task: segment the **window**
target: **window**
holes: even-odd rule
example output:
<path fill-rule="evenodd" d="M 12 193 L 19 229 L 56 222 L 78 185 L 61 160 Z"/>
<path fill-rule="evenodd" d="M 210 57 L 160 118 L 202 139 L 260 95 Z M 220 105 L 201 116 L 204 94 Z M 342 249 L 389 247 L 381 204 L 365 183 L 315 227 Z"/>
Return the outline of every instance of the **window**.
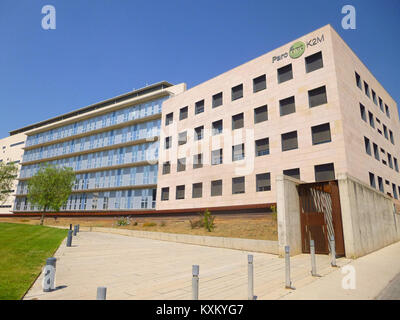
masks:
<path fill-rule="evenodd" d="M 392 158 L 391 154 L 387 153 L 389 167 L 392 169 L 393 169 L 393 165 Z"/>
<path fill-rule="evenodd" d="M 384 193 L 384 189 L 383 182 L 382 178 L 378 176 L 377 178 L 378 180 L 378 186 L 380 191 Z"/>
<path fill-rule="evenodd" d="M 161 189 L 161 201 L 165 201 L 169 200 L 169 187 L 165 187 Z"/>
<path fill-rule="evenodd" d="M 298 148 L 297 131 L 292 131 L 294 132 L 289 132 L 281 135 L 282 151 L 286 151 L 296 149 Z"/>
<path fill-rule="evenodd" d="M 235 161 L 244 159 L 245 155 L 244 144 L 240 144 L 232 146 L 232 161 Z"/>
<path fill-rule="evenodd" d="M 198 154 L 193 156 L 193 169 L 201 168 L 203 167 L 202 154 Z"/>
<path fill-rule="evenodd" d="M 167 126 L 173 122 L 173 112 L 170 113 L 166 115 L 165 124 Z"/>
<path fill-rule="evenodd" d="M 395 184 L 392 183 L 392 185 L 393 195 L 395 199 L 398 199 L 397 189 Z"/>
<path fill-rule="evenodd" d="M 324 86 L 308 91 L 309 102 L 309 106 L 310 108 L 325 104 L 327 103 L 327 99 L 326 88 L 327 87 Z"/>
<path fill-rule="evenodd" d="M 213 150 L 212 153 L 212 160 L 211 158 L 212 163 L 210 164 L 215 165 L 222 164 L 223 160 L 223 149 L 219 149 L 217 150 Z"/>
<path fill-rule="evenodd" d="M 262 90 L 266 89 L 266 76 L 265 74 L 253 79 L 253 92 L 255 93 Z"/>
<path fill-rule="evenodd" d="M 361 79 L 358 73 L 356 72 L 355 71 L 356 83 L 357 87 L 359 87 L 362 91 L 362 86 Z"/>
<path fill-rule="evenodd" d="M 204 100 L 202 100 L 195 103 L 195 114 L 198 114 L 204 112 Z"/>
<path fill-rule="evenodd" d="M 378 98 L 379 102 L 379 106 L 382 112 L 384 112 L 383 103 L 382 99 L 380 97 Z"/>
<path fill-rule="evenodd" d="M 243 84 L 241 84 L 236 86 L 231 89 L 232 101 L 239 99 L 243 97 Z"/>
<path fill-rule="evenodd" d="M 366 152 L 368 155 L 372 155 L 371 152 L 370 140 L 368 138 L 364 137 L 365 147 Z"/>
<path fill-rule="evenodd" d="M 187 131 L 185 131 L 178 134 L 178 145 L 183 145 L 187 143 Z"/>
<path fill-rule="evenodd" d="M 235 177 L 237 178 L 232 178 L 232 194 L 240 194 L 245 193 L 245 177 Z"/>
<path fill-rule="evenodd" d="M 181 108 L 180 111 L 180 115 L 179 120 L 183 120 L 187 118 L 188 116 L 188 106 Z"/>
<path fill-rule="evenodd" d="M 321 144 L 324 143 L 331 142 L 331 138 L 330 125 L 329 123 L 325 123 L 325 124 L 314 126 L 311 128 L 312 134 L 312 141 L 313 145 Z"/>
<path fill-rule="evenodd" d="M 360 103 L 360 110 L 361 118 L 366 122 L 367 122 L 366 115 L 365 107 Z"/>
<path fill-rule="evenodd" d="M 389 108 L 385 103 L 385 111 L 388 118 L 390 118 L 390 115 Z"/>
<path fill-rule="evenodd" d="M 287 65 L 278 69 L 277 71 L 278 77 L 278 83 L 282 83 L 289 80 L 293 79 L 292 64 L 288 64 L 290 65 Z"/>
<path fill-rule="evenodd" d="M 232 130 L 239 129 L 244 127 L 244 113 L 242 113 L 232 116 Z"/>
<path fill-rule="evenodd" d="M 165 149 L 170 149 L 171 147 L 172 137 L 170 136 L 168 137 L 166 137 L 165 140 Z"/>
<path fill-rule="evenodd" d="M 377 99 L 375 91 L 371 89 L 372 94 L 372 98 L 375 105 L 378 105 Z"/>
<path fill-rule="evenodd" d="M 177 165 L 177 172 L 181 172 L 186 170 L 186 158 L 180 158 L 179 160 L 178 158 Z"/>
<path fill-rule="evenodd" d="M 169 174 L 170 172 L 170 161 L 166 161 L 168 162 L 164 162 L 163 165 L 163 175 L 165 174 Z"/>
<path fill-rule="evenodd" d="M 317 182 L 321 181 L 334 180 L 335 178 L 334 164 L 333 163 L 329 163 L 327 164 L 317 165 L 314 167 L 315 173 L 315 181 Z"/>
<path fill-rule="evenodd" d="M 397 158 L 393 157 L 394 161 L 394 163 L 395 171 L 399 172 L 399 170 Z"/>
<path fill-rule="evenodd" d="M 376 188 L 375 179 L 375 177 L 373 173 L 369 172 L 369 176 L 370 184 L 371 187 Z"/>
<path fill-rule="evenodd" d="M 370 97 L 369 86 L 364 80 L 364 86 L 365 94 L 369 97 Z"/>
<path fill-rule="evenodd" d="M 213 180 L 215 181 L 211 181 L 211 196 L 221 196 L 222 194 L 222 180 Z"/>
<path fill-rule="evenodd" d="M 268 119 L 268 107 L 269 106 L 265 105 L 254 109 L 254 123 L 256 124 L 261 122 L 269 120 Z"/>
<path fill-rule="evenodd" d="M 256 157 L 266 155 L 270 154 L 269 153 L 269 138 L 263 138 L 265 139 L 260 139 L 255 141 L 255 149 Z"/>
<path fill-rule="evenodd" d="M 270 173 L 263 173 L 261 174 L 256 174 L 256 191 L 259 192 L 265 191 L 269 191 L 271 190 L 271 186 Z"/>
<path fill-rule="evenodd" d="M 369 120 L 370 126 L 373 128 L 375 128 L 374 119 L 373 114 L 369 111 L 368 110 Z"/>
<path fill-rule="evenodd" d="M 195 141 L 200 140 L 204 139 L 203 138 L 204 126 L 200 126 L 194 129 L 195 130 L 194 139 Z"/>
<path fill-rule="evenodd" d="M 221 92 L 212 96 L 212 108 L 215 108 L 222 105 L 223 103 L 223 93 Z"/>
<path fill-rule="evenodd" d="M 176 186 L 176 200 L 184 199 L 185 197 L 185 185 L 179 185 L 181 186 Z"/>
<path fill-rule="evenodd" d="M 389 134 L 391 143 L 394 144 L 394 139 L 393 132 L 390 130 L 389 129 Z"/>
<path fill-rule="evenodd" d="M 217 121 L 216 121 L 212 123 L 212 135 L 217 135 L 222 133 L 223 129 L 223 121 L 222 119 Z"/>
<path fill-rule="evenodd" d="M 192 198 L 201 198 L 202 196 L 202 183 L 194 183 L 192 186 Z"/>
<path fill-rule="evenodd" d="M 388 134 L 387 127 L 384 125 L 383 124 L 384 135 L 386 139 L 389 139 Z"/>
<path fill-rule="evenodd" d="M 290 177 L 300 180 L 300 169 L 298 168 L 293 168 L 295 169 L 291 169 L 283 170 L 283 174 Z"/>
<path fill-rule="evenodd" d="M 280 107 L 280 116 L 282 116 L 293 113 L 296 111 L 295 108 L 295 98 L 296 97 L 292 96 L 291 97 L 283 99 L 279 101 Z"/>
<path fill-rule="evenodd" d="M 305 58 L 306 73 L 308 73 L 319 69 L 323 67 L 323 65 L 322 52 L 320 51 Z"/>

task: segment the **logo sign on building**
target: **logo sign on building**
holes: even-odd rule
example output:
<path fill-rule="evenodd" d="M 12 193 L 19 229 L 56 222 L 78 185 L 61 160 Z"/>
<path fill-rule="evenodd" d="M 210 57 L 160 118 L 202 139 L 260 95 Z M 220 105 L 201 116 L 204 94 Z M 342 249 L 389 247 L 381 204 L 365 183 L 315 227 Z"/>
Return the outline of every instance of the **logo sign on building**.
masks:
<path fill-rule="evenodd" d="M 289 55 L 292 59 L 296 59 L 300 57 L 305 51 L 305 45 L 302 41 L 298 41 L 291 46 L 289 50 Z"/>
<path fill-rule="evenodd" d="M 288 57 L 293 58 L 291 59 L 296 59 L 302 56 L 307 48 L 318 44 L 324 41 L 324 36 L 322 33 L 321 37 L 317 37 L 310 39 L 305 43 L 302 41 L 298 41 L 293 44 L 290 48 L 288 52 L 285 52 L 277 56 L 273 56 L 272 61 L 272 63 L 279 61 Z"/>

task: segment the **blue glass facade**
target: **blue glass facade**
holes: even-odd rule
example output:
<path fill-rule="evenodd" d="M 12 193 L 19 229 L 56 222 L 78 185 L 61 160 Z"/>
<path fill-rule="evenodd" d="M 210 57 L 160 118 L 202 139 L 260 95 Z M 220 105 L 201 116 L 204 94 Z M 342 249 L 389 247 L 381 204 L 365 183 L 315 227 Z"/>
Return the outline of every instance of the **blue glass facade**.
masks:
<path fill-rule="evenodd" d="M 94 115 L 90 118 L 28 136 L 19 178 L 20 180 L 16 191 L 17 195 L 13 211 L 37 211 L 41 209 L 31 205 L 26 199 L 28 179 L 34 175 L 43 164 L 51 164 L 57 167 L 71 167 L 76 173 L 76 179 L 72 194 L 61 211 L 86 211 L 155 209 L 159 143 L 158 138 L 160 134 L 162 103 L 168 96 L 141 103 L 132 105 L 100 115 Z"/>

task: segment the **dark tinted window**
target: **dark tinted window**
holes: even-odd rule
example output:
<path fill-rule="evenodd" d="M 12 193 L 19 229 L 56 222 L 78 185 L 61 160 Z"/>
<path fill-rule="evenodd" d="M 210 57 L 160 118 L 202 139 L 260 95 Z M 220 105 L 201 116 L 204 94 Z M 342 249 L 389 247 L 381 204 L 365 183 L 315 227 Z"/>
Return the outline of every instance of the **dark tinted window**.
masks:
<path fill-rule="evenodd" d="M 298 147 L 297 132 L 298 131 L 295 131 L 287 133 L 281 135 L 282 149 L 282 151 L 286 151 L 299 148 Z"/>
<path fill-rule="evenodd" d="M 221 196 L 222 194 L 222 180 L 214 180 L 216 181 L 211 181 L 211 196 Z"/>
<path fill-rule="evenodd" d="M 322 52 L 318 52 L 305 58 L 306 72 L 308 73 L 314 71 L 323 67 L 323 65 Z"/>
<path fill-rule="evenodd" d="M 298 168 L 293 168 L 295 169 L 291 169 L 283 170 L 283 174 L 290 177 L 300 180 L 300 169 Z"/>
<path fill-rule="evenodd" d="M 277 74 L 278 72 L 278 83 L 280 83 L 293 79 L 292 64 L 288 64 L 290 65 L 287 65 L 278 69 Z"/>
<path fill-rule="evenodd" d="M 282 116 L 293 113 L 296 111 L 295 108 L 295 98 L 293 95 L 292 97 L 286 98 L 279 101 L 280 107 L 280 116 Z"/>
<path fill-rule="evenodd" d="M 266 191 L 270 191 L 271 189 L 270 173 L 263 173 L 261 174 L 257 174 L 256 177 L 256 190 L 257 192 Z"/>
<path fill-rule="evenodd" d="M 325 143 L 330 142 L 331 140 L 330 123 L 325 123 L 327 124 L 317 125 L 319 126 L 314 126 L 311 128 L 312 134 L 312 141 L 313 145 Z"/>
<path fill-rule="evenodd" d="M 244 115 L 245 114 L 242 113 L 232 116 L 232 130 L 239 129 L 244 127 Z"/>
<path fill-rule="evenodd" d="M 238 194 L 245 193 L 245 177 L 239 177 L 235 178 L 232 178 L 232 194 Z"/>
<path fill-rule="evenodd" d="M 330 163 L 328 164 L 317 165 L 314 167 L 315 171 L 315 181 L 317 182 L 321 181 L 334 180 L 335 178 L 334 164 L 332 163 Z"/>
<path fill-rule="evenodd" d="M 262 90 L 266 89 L 266 76 L 265 74 L 253 79 L 253 91 L 254 93 Z"/>
<path fill-rule="evenodd" d="M 212 108 L 214 108 L 222 105 L 223 103 L 223 94 L 221 91 L 220 93 L 213 95 L 212 100 Z"/>
<path fill-rule="evenodd" d="M 180 118 L 178 119 L 182 120 L 187 118 L 188 116 L 188 106 L 181 108 L 180 111 Z"/>
<path fill-rule="evenodd" d="M 327 103 L 327 99 L 326 88 L 327 87 L 324 86 L 308 91 L 309 101 L 309 108 L 321 105 Z"/>
<path fill-rule="evenodd" d="M 254 109 L 254 122 L 255 124 L 258 123 L 269 120 L 268 119 L 268 107 L 269 106 L 265 105 Z"/>
<path fill-rule="evenodd" d="M 232 101 L 239 99 L 243 97 L 243 84 L 241 84 L 232 88 Z"/>

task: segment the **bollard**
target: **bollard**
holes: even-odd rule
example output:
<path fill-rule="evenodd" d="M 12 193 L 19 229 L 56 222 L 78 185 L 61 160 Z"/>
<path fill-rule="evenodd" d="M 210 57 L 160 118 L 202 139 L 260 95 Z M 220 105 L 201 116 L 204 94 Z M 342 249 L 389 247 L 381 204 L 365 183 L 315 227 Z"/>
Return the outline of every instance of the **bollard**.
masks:
<path fill-rule="evenodd" d="M 69 230 L 73 231 L 72 230 L 72 224 L 70 224 Z"/>
<path fill-rule="evenodd" d="M 198 300 L 199 298 L 199 266 L 197 265 L 193 265 L 192 268 L 192 300 Z"/>
<path fill-rule="evenodd" d="M 290 248 L 289 246 L 285 246 L 285 271 L 286 275 L 285 288 L 288 289 L 294 289 L 294 287 L 292 287 L 292 284 L 290 278 Z"/>
<path fill-rule="evenodd" d="M 81 231 L 80 230 L 80 225 L 78 223 L 77 228 L 77 232 Z"/>
<path fill-rule="evenodd" d="M 68 231 L 67 242 L 67 247 L 71 247 L 72 243 L 72 237 L 73 231 L 71 230 Z"/>
<path fill-rule="evenodd" d="M 44 274 L 43 278 L 42 287 L 44 292 L 50 292 L 54 290 L 55 290 L 55 283 L 56 263 L 56 258 L 52 257 L 46 259 L 46 264 L 43 270 L 43 274 Z"/>
<path fill-rule="evenodd" d="M 97 295 L 96 300 L 106 300 L 106 296 L 107 288 L 105 287 L 98 287 L 97 290 Z"/>
<path fill-rule="evenodd" d="M 317 273 L 316 268 L 316 264 L 315 249 L 315 245 L 314 240 L 310 240 L 310 245 L 311 263 L 312 268 L 311 272 L 312 276 L 316 277 L 320 277 Z"/>
<path fill-rule="evenodd" d="M 77 227 L 75 224 L 73 234 L 75 237 L 77 234 Z"/>
<path fill-rule="evenodd" d="M 336 258 L 335 241 L 334 236 L 330 236 L 330 243 L 331 259 L 331 266 L 333 267 L 337 267 L 336 262 Z"/>
<path fill-rule="evenodd" d="M 253 259 L 253 255 L 248 255 L 248 300 L 254 300 L 254 272 Z"/>

